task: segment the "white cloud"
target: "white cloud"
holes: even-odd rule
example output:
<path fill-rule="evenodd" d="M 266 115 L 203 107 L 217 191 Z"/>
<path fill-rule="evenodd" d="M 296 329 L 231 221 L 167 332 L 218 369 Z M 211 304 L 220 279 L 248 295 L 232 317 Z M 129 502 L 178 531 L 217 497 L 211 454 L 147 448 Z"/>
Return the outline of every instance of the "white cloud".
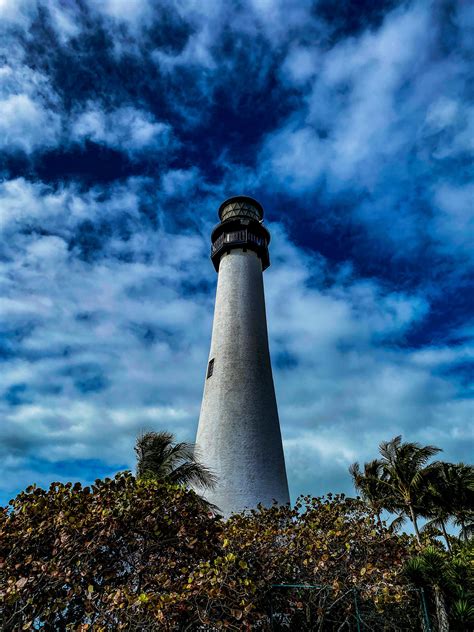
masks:
<path fill-rule="evenodd" d="M 172 73 L 176 67 L 190 67 L 197 66 L 209 70 L 215 70 L 217 66 L 212 53 L 212 47 L 215 43 L 216 35 L 215 28 L 220 29 L 214 15 L 212 22 L 206 14 L 204 21 L 200 15 L 195 24 L 196 28 L 194 33 L 191 34 L 182 50 L 176 54 L 169 53 L 163 50 L 157 49 L 153 52 L 152 57 L 159 66 L 161 70 L 170 73 Z M 187 19 L 191 16 L 186 15 Z"/>
<path fill-rule="evenodd" d="M 302 192 L 313 189 L 326 172 L 328 159 L 327 155 L 328 151 L 326 143 L 320 139 L 314 129 L 310 127 L 298 127 L 290 122 L 289 126 L 270 135 L 262 152 L 263 167 L 269 179 L 276 176 L 281 186 L 285 187 L 294 192 Z M 264 156 L 270 155 L 270 164 L 265 164 Z"/>
<path fill-rule="evenodd" d="M 303 189 L 316 185 L 322 174 L 328 179 L 328 186 L 337 191 L 349 188 L 373 188 L 380 170 L 389 158 L 404 150 L 407 133 L 412 135 L 414 130 L 405 130 L 403 119 L 413 104 L 409 101 L 397 104 L 397 91 L 416 75 L 428 58 L 430 47 L 430 14 L 427 7 L 416 6 L 390 15 L 379 30 L 365 32 L 360 37 L 345 39 L 323 54 L 317 47 L 292 50 L 284 65 L 292 82 L 304 81 L 318 69 L 307 104 L 307 111 L 293 117 L 291 123 L 280 132 L 271 135 L 264 151 L 269 151 L 272 167 L 283 176 L 285 183 L 289 180 Z"/>
<path fill-rule="evenodd" d="M 59 219 L 63 217 L 66 200 L 66 194 L 60 190 L 56 193 L 41 183 L 31 183 L 22 178 L 18 178 L 0 183 L 0 230 L 7 231 L 11 230 L 15 232 L 20 228 L 32 223 L 39 227 L 45 221 L 44 228 L 51 222 L 57 223 Z"/>
<path fill-rule="evenodd" d="M 304 88 L 300 105 L 279 128 L 269 134 L 259 154 L 260 171 L 264 178 L 262 186 L 277 187 L 296 196 L 318 194 L 329 206 L 341 200 L 353 199 L 350 217 L 335 216 L 336 220 L 362 226 L 368 237 L 382 243 L 392 257 L 410 257 L 428 246 L 444 256 L 466 258 L 472 221 L 473 196 L 469 185 L 435 184 L 431 194 L 432 183 L 443 177 L 445 183 L 452 177 L 451 160 L 466 165 L 473 150 L 474 114 L 465 92 L 470 70 L 466 59 L 468 43 L 454 55 L 440 56 L 435 54 L 438 44 L 434 35 L 440 27 L 429 3 L 418 2 L 397 9 L 388 14 L 379 28 L 364 31 L 360 35 L 343 39 L 326 51 L 316 42 L 310 47 L 296 46 L 290 50 L 282 67 L 282 77 L 289 85 Z M 468 23 L 460 21 L 460 28 L 468 31 Z"/>
<path fill-rule="evenodd" d="M 144 230 L 140 222 L 139 201 L 146 193 L 147 181 L 132 180 L 105 195 L 99 188 L 84 192 L 71 189 L 56 193 L 43 185 L 17 181 L 3 185 L 9 200 L 27 195 L 30 217 L 20 216 L 9 227 L 9 247 L 0 265 L 4 327 L 24 333 L 13 341 L 16 355 L 3 364 L 2 395 L 16 398 L 16 406 L 3 405 L 2 444 L 9 455 L 16 455 L 19 476 L 28 476 L 30 456 L 50 463 L 78 459 L 99 459 L 107 464 L 133 464 L 133 439 L 141 429 L 166 427 L 184 439 L 192 440 L 196 427 L 212 321 L 213 289 L 188 290 L 214 284 L 216 277 L 208 258 L 207 240 L 196 234 L 174 234 L 171 229 Z M 401 432 L 409 439 L 425 440 L 427 427 L 451 455 L 464 453 L 470 408 L 454 375 L 442 372 L 467 357 L 468 350 L 448 353 L 430 346 L 415 352 L 396 347 L 406 331 L 423 320 L 429 307 L 419 296 L 387 290 L 373 280 L 355 279 L 347 265 L 339 272 L 323 258 L 298 250 L 278 224 L 272 225 L 272 265 L 265 275 L 269 328 L 279 406 L 293 496 L 301 492 L 320 493 L 332 488 L 351 490 L 346 467 L 353 460 L 374 457 L 378 442 Z M 90 221 L 107 218 L 113 223 L 127 208 L 127 217 L 134 222 L 132 234 L 126 241 L 111 233 L 99 259 L 84 262 L 68 244 L 82 223 L 84 208 L 88 208 Z M 38 219 L 55 234 L 24 233 L 22 226 Z M 170 182 L 182 175 L 170 172 Z"/>
<path fill-rule="evenodd" d="M 10 64 L 6 64 L 0 67 L 0 149 L 8 152 L 21 151 L 30 154 L 37 150 L 52 148 L 61 145 L 66 146 L 73 142 L 82 142 L 86 139 L 121 150 L 133 155 L 145 150 L 164 150 L 171 151 L 176 145 L 170 125 L 157 120 L 150 112 L 126 105 L 110 109 L 99 102 L 89 102 L 71 114 L 67 114 L 59 96 L 53 88 L 49 78 L 42 73 L 31 69 L 21 57 L 11 56 Z M 57 19 L 62 19 L 61 36 L 66 38 L 72 36 L 73 23 L 68 27 L 65 20 L 70 19 L 70 15 L 55 13 Z"/>
<path fill-rule="evenodd" d="M 49 11 L 53 27 L 62 43 L 66 44 L 71 38 L 79 36 L 81 32 L 81 25 L 78 23 L 77 16 L 74 11 L 74 5 L 62 4 L 56 4 L 50 0 L 46 5 Z"/>
<path fill-rule="evenodd" d="M 60 119 L 56 114 L 42 107 L 27 95 L 20 94 L 10 96 L 0 101 L 0 146 L 3 150 L 13 148 L 17 148 L 29 153 L 40 147 L 54 146 L 57 142 L 60 131 Z"/>
<path fill-rule="evenodd" d="M 58 99 L 51 87 L 48 78 L 43 74 L 23 65 L 19 60 L 14 59 L 11 63 L 0 66 L 0 148 L 4 151 L 23 151 L 27 153 L 57 145 L 61 136 L 61 118 L 58 112 Z"/>
<path fill-rule="evenodd" d="M 25 26 L 30 22 L 32 15 L 36 13 L 36 4 L 35 0 L 0 0 L 0 20 L 2 20 L 8 24 L 15 24 Z"/>
<path fill-rule="evenodd" d="M 327 207 L 340 196 L 367 195 L 341 223 L 361 225 L 378 240 L 384 256 L 418 253 L 429 239 L 443 255 L 469 254 L 473 187 L 445 178 L 442 186 L 425 183 L 433 162 L 456 158 L 472 149 L 473 111 L 463 97 L 463 57 L 433 55 L 436 19 L 428 4 L 417 3 L 394 10 L 381 26 L 327 46 L 309 3 L 253 0 L 234 6 L 221 2 L 182 1 L 165 6 L 188 35 L 180 47 L 147 48 L 152 28 L 160 28 L 161 12 L 144 0 L 87 3 L 119 52 L 153 58 L 162 71 L 193 71 L 191 83 L 172 93 L 167 104 L 190 122 L 194 111 L 180 91 L 192 86 L 196 121 L 208 117 L 217 89 L 229 84 L 239 62 L 258 70 L 252 92 L 257 95 L 280 59 L 284 61 L 275 75 L 291 93 L 292 113 L 257 149 L 257 169 L 230 163 L 226 151 L 215 163 L 226 172 L 221 181 L 209 185 L 199 167 L 186 163 L 155 176 L 88 190 L 66 183 L 56 187 L 20 178 L 0 183 L 0 225 L 5 232 L 0 263 L 2 331 L 6 346 L 2 373 L 2 438 L 6 486 L 59 478 L 53 467 L 56 461 L 93 458 L 111 465 L 133 463 L 133 439 L 141 429 L 167 427 L 183 439 L 194 438 L 212 321 L 214 271 L 208 259 L 208 231 L 215 218 L 209 207 L 237 187 L 312 196 L 319 191 Z M 293 495 L 351 488 L 346 466 L 353 460 L 374 458 L 378 442 L 401 432 L 408 439 L 440 444 L 447 459 L 468 456 L 472 407 L 464 390 L 463 364 L 472 360 L 472 346 L 406 348 L 405 337 L 430 314 L 429 300 L 418 290 L 398 291 L 375 279 L 358 278 L 351 260 L 337 265 L 296 247 L 280 225 L 272 225 L 271 267 L 265 274 L 269 327 L 279 405 Z M 12 48 L 10 64 L 0 69 L 0 131 L 9 148 L 28 152 L 88 140 L 136 155 L 146 150 L 170 155 L 179 132 L 144 109 L 125 105 L 105 108 L 100 99 L 76 106 L 68 117 L 47 76 L 24 66 L 24 54 Z M 81 35 L 84 24 L 64 3 L 49 2 L 50 21 L 62 43 Z M 37 3 L 8 3 L 8 20 L 27 31 Z M 28 464 L 33 457 L 48 465 L 40 474 Z M 230 38 L 232 53 L 223 52 L 224 37 Z M 472 330 L 463 325 L 457 333 L 472 338 Z M 466 21 L 464 8 L 452 20 Z M 178 220 L 189 218 L 185 232 Z M 194 190 L 193 204 L 183 201 Z"/>
<path fill-rule="evenodd" d="M 176 169 L 167 171 L 162 175 L 161 182 L 165 194 L 169 196 L 177 195 L 184 196 L 190 191 L 192 187 L 195 187 L 199 179 L 199 171 L 194 167 L 190 169 Z"/>
<path fill-rule="evenodd" d="M 72 124 L 72 138 L 77 141 L 89 139 L 97 143 L 134 153 L 147 149 L 155 148 L 165 148 L 170 149 L 171 128 L 168 124 L 156 121 L 150 113 L 131 107 L 123 107 L 107 112 L 98 104 L 90 103 L 84 112 L 80 113 Z"/>
<path fill-rule="evenodd" d="M 256 20 L 259 28 L 267 37 L 270 45 L 277 47 L 286 39 L 290 39 L 295 36 L 298 32 L 308 28 L 316 21 L 312 14 L 312 3 L 308 0 L 247 0 L 246 4 L 250 20 Z"/>
<path fill-rule="evenodd" d="M 134 26 L 141 23 L 145 20 L 151 18 L 153 14 L 153 7 L 149 0 L 87 0 L 90 7 L 108 17 L 118 21 L 128 23 Z"/>

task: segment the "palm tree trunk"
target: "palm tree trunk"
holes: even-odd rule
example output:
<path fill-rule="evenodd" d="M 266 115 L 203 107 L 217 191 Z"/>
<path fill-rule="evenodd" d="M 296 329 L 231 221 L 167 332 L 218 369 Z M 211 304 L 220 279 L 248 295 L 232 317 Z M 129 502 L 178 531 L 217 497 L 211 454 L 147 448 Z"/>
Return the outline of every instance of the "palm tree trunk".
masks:
<path fill-rule="evenodd" d="M 410 519 L 414 527 L 416 538 L 419 546 L 421 547 L 421 542 L 420 533 L 418 528 L 416 515 L 414 511 L 413 507 L 410 503 L 408 506 L 409 507 Z"/>
<path fill-rule="evenodd" d="M 438 632 L 449 632 L 449 624 L 444 596 L 439 586 L 435 584 L 433 588 L 434 591 L 435 603 L 438 626 Z"/>
<path fill-rule="evenodd" d="M 449 539 L 445 526 L 444 520 L 441 520 L 441 526 L 444 538 L 446 542 L 448 551 L 451 552 L 452 552 L 451 546 L 449 540 Z"/>
<path fill-rule="evenodd" d="M 381 519 L 380 512 L 378 511 L 377 510 L 376 514 L 378 525 L 381 528 L 383 528 L 382 520 Z"/>

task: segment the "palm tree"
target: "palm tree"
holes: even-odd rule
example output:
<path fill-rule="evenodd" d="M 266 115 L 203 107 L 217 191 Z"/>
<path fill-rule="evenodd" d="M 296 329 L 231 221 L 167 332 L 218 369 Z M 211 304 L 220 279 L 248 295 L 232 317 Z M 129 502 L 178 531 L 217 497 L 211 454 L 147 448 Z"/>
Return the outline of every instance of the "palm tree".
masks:
<path fill-rule="evenodd" d="M 376 515 L 379 526 L 382 526 L 381 513 L 383 509 L 389 509 L 390 501 L 387 488 L 383 481 L 384 472 L 382 463 L 378 458 L 364 464 L 364 470 L 362 473 L 358 462 L 354 462 L 349 468 L 353 481 L 355 487 L 370 508 Z"/>
<path fill-rule="evenodd" d="M 462 540 L 467 541 L 474 531 L 474 467 L 463 463 L 449 464 L 447 483 L 451 500 L 451 515 L 455 524 L 461 528 L 459 536 Z"/>
<path fill-rule="evenodd" d="M 196 485 L 203 488 L 212 488 L 216 483 L 216 478 L 209 469 L 198 461 L 193 444 L 184 442 L 175 443 L 174 434 L 164 431 L 160 432 L 147 432 L 140 435 L 137 439 L 135 449 L 137 457 L 137 465 L 136 469 L 137 477 L 143 479 L 149 478 L 166 481 L 171 483 L 185 485 Z"/>
<path fill-rule="evenodd" d="M 450 463 L 440 462 L 437 470 L 429 482 L 423 496 L 422 502 L 424 507 L 423 516 L 429 519 L 422 529 L 425 530 L 434 527 L 441 530 L 445 539 L 448 551 L 451 551 L 451 546 L 446 528 L 448 522 L 453 513 L 454 506 L 453 501 L 453 487 L 452 474 L 453 464 Z"/>
<path fill-rule="evenodd" d="M 437 630 L 448 632 L 451 620 L 457 630 L 474 630 L 474 595 L 472 589 L 474 582 L 474 570 L 472 564 L 472 551 L 470 546 L 466 544 L 457 548 L 453 556 L 432 545 L 425 547 L 421 553 L 407 561 L 404 566 L 404 572 L 415 585 L 423 589 L 427 588 L 432 591 L 436 610 Z"/>
<path fill-rule="evenodd" d="M 449 565 L 443 553 L 432 546 L 428 546 L 416 557 L 409 560 L 405 565 L 404 571 L 414 584 L 422 588 L 427 585 L 432 588 L 434 597 L 438 627 L 439 632 L 449 632 L 449 623 L 445 595 Z"/>
<path fill-rule="evenodd" d="M 420 533 L 417 522 L 417 516 L 423 513 L 421 504 L 423 492 L 427 487 L 431 477 L 435 475 L 439 463 L 428 464 L 429 459 L 442 450 L 434 446 L 422 446 L 417 443 L 403 443 L 400 435 L 390 441 L 381 443 L 379 447 L 383 473 L 381 481 L 386 490 L 387 495 L 391 497 L 392 507 L 410 519 L 414 528 L 417 541 L 421 547 Z"/>
<path fill-rule="evenodd" d="M 424 529 L 434 526 L 442 531 L 449 551 L 451 551 L 451 547 L 446 529 L 446 526 L 450 519 L 454 520 L 455 524 L 461 527 L 460 539 L 467 541 L 474 524 L 474 467 L 461 463 L 457 464 L 440 462 L 436 473 L 429 485 L 423 499 L 423 503 L 426 509 L 424 515 L 431 519 L 425 524 Z"/>

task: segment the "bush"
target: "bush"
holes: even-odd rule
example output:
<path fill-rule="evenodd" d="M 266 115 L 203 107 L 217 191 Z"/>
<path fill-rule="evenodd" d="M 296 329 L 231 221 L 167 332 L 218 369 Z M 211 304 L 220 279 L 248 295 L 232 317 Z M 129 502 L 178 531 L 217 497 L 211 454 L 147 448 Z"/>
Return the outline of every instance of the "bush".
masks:
<path fill-rule="evenodd" d="M 138 481 L 126 472 L 110 480 L 98 481 L 90 488 L 79 485 L 53 483 L 48 491 L 31 487 L 17 497 L 3 513 L 0 528 L 0 557 L 2 561 L 0 581 L 4 630 L 41 629 L 56 631 L 70 629 L 142 630 L 156 629 L 156 620 L 167 620 L 166 628 L 173 629 L 188 621 L 187 600 L 179 595 L 185 588 L 189 573 L 204 559 L 213 558 L 219 546 L 220 522 L 210 514 L 198 496 L 181 488 L 150 481 Z"/>
<path fill-rule="evenodd" d="M 138 481 L 128 473 L 119 474 L 112 480 L 97 481 L 92 487 L 54 483 L 47 492 L 31 486 L 2 511 L 0 526 L 0 569 L 1 613 L 4 630 L 163 630 L 270 629 L 272 610 L 274 630 L 282 626 L 295 630 L 336 630 L 345 622 L 354 629 L 356 610 L 372 629 L 401 630 L 420 630 L 418 601 L 406 582 L 401 568 L 414 547 L 412 537 L 395 535 L 378 523 L 362 501 L 338 496 L 300 499 L 295 507 L 274 507 L 236 516 L 225 522 L 214 516 L 199 496 L 180 487 L 153 481 Z M 303 584 L 317 587 L 304 591 L 294 588 L 274 587 L 283 584 Z"/>

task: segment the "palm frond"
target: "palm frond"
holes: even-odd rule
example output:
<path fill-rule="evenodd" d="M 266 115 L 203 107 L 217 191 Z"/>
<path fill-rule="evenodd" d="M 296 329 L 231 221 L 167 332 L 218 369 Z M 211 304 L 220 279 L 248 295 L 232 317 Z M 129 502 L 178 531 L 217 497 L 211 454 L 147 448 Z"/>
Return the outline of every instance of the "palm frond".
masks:
<path fill-rule="evenodd" d="M 474 624 L 474 605 L 470 599 L 464 598 L 460 598 L 453 602 L 452 609 L 453 615 L 456 621 L 466 625 L 470 624 Z"/>
<path fill-rule="evenodd" d="M 203 488 L 212 488 L 216 483 L 216 478 L 211 471 L 198 460 L 194 444 L 185 442 L 175 443 L 173 434 L 166 431 L 142 433 L 137 439 L 135 449 L 137 457 L 137 478 L 153 478 L 168 481 L 172 483 L 186 485 L 196 485 Z"/>
<path fill-rule="evenodd" d="M 197 462 L 188 461 L 181 464 L 172 471 L 169 476 L 169 481 L 177 484 L 194 485 L 211 490 L 215 485 L 217 481 L 216 477 L 209 469 Z"/>
<path fill-rule="evenodd" d="M 381 442 L 379 446 L 379 451 L 383 458 L 388 462 L 392 462 L 394 459 L 401 444 L 402 436 L 398 435 L 391 440 L 387 442 Z"/>
<path fill-rule="evenodd" d="M 413 558 L 408 560 L 405 564 L 403 568 L 404 574 L 408 577 L 411 582 L 417 586 L 423 586 L 426 584 L 425 575 L 425 566 L 423 558 L 419 556 Z"/>
<path fill-rule="evenodd" d="M 405 517 L 403 515 L 399 515 L 393 520 L 392 521 L 389 526 L 389 530 L 393 532 L 397 532 L 403 525 L 405 521 Z"/>

